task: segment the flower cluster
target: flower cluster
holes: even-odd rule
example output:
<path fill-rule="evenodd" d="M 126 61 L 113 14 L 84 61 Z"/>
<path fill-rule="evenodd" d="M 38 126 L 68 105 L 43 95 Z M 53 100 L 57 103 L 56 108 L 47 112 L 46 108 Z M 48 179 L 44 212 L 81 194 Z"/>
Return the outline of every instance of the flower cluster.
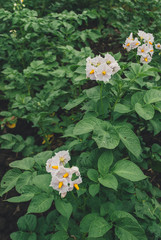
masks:
<path fill-rule="evenodd" d="M 14 3 L 13 11 L 14 10 L 19 10 L 23 8 L 24 7 L 26 6 L 23 4 L 24 0 L 20 0 L 20 3 Z"/>
<path fill-rule="evenodd" d="M 71 159 L 68 151 L 61 151 L 57 153 L 56 152 L 55 156 L 50 159 L 47 160 L 46 165 L 46 171 L 51 173 L 52 177 L 52 179 L 50 185 L 54 189 L 58 191 L 62 198 L 64 198 L 66 195 L 68 191 L 72 191 L 74 187 L 78 190 L 79 190 L 79 188 L 78 183 L 79 185 L 82 181 L 78 167 L 74 166 L 70 168 L 65 168 L 64 165 Z M 77 178 L 74 180 L 72 180 L 72 177 L 74 173 Z"/>
<path fill-rule="evenodd" d="M 154 41 L 154 36 L 150 33 L 145 33 L 144 31 L 140 31 L 139 29 L 138 34 L 139 38 L 140 37 L 139 41 L 138 38 L 133 38 L 133 33 L 131 33 L 129 37 L 128 37 L 123 45 L 124 49 L 126 49 L 128 52 L 132 50 L 137 48 L 137 55 L 140 56 L 141 56 L 140 61 L 142 64 L 151 62 L 154 51 L 153 47 Z M 158 43 L 154 45 L 156 49 L 161 49 L 161 44 Z"/>
<path fill-rule="evenodd" d="M 120 70 L 120 67 L 117 62 L 114 58 L 114 57 L 107 53 L 104 58 L 99 55 L 92 59 L 93 58 L 88 57 L 86 60 L 86 74 L 87 78 L 91 78 L 89 79 L 94 80 L 102 81 L 106 83 L 110 80 L 111 76 L 116 73 Z"/>

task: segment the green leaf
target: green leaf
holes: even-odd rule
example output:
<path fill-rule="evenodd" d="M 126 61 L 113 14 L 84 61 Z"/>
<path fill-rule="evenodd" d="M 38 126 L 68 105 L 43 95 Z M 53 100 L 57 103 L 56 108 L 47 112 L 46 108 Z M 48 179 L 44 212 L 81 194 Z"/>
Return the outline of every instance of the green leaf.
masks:
<path fill-rule="evenodd" d="M 129 218 L 136 223 L 138 223 L 139 226 L 139 224 L 135 218 L 129 213 L 124 211 L 119 210 L 115 210 L 117 211 L 114 211 L 110 217 L 111 219 L 111 221 L 115 222 L 116 221 L 123 218 Z"/>
<path fill-rule="evenodd" d="M 92 197 L 93 197 L 98 193 L 100 188 L 100 184 L 91 184 L 89 187 L 89 192 Z"/>
<path fill-rule="evenodd" d="M 79 135 L 91 132 L 92 131 L 99 120 L 100 119 L 98 119 L 94 117 L 88 117 L 90 118 L 85 118 L 81 120 L 81 121 L 77 123 L 75 127 L 73 132 L 75 135 Z"/>
<path fill-rule="evenodd" d="M 100 98 L 100 87 L 99 86 L 95 86 L 95 87 L 90 88 L 86 90 L 85 91 L 87 95 L 88 98 L 93 99 L 96 103 Z"/>
<path fill-rule="evenodd" d="M 34 185 L 24 185 L 23 187 L 22 185 L 21 193 L 24 194 L 32 193 L 37 194 L 41 193 L 41 190 Z"/>
<path fill-rule="evenodd" d="M 80 188 L 78 192 L 77 190 L 77 193 L 78 197 L 79 197 L 87 191 L 88 190 L 84 188 Z"/>
<path fill-rule="evenodd" d="M 18 168 L 20 169 L 27 170 L 31 170 L 35 162 L 33 158 L 29 157 L 28 157 L 26 158 L 25 158 L 21 160 L 15 161 L 9 164 L 10 167 Z"/>
<path fill-rule="evenodd" d="M 57 230 L 61 231 L 64 230 L 62 231 L 67 231 L 69 223 L 68 219 L 65 217 L 61 215 L 61 216 L 58 217 L 57 222 L 58 220 Z"/>
<path fill-rule="evenodd" d="M 116 234 L 120 240 L 138 240 L 142 239 L 143 240 L 147 240 L 146 236 L 145 235 L 144 231 L 140 226 L 139 224 L 134 221 L 130 218 L 121 218 L 123 219 L 119 219 L 116 223 L 115 234 L 116 232 Z"/>
<path fill-rule="evenodd" d="M 51 188 L 49 187 L 51 180 L 51 175 L 47 174 L 40 174 L 42 175 L 35 176 L 33 179 L 33 184 L 35 185 L 42 190 L 46 192 L 49 192 Z"/>
<path fill-rule="evenodd" d="M 82 96 L 80 97 L 75 99 L 69 102 L 68 103 L 68 104 L 64 106 L 64 109 L 69 110 L 70 110 L 75 107 L 79 105 L 81 103 L 86 99 L 86 96 Z"/>
<path fill-rule="evenodd" d="M 160 119 L 156 117 L 157 118 L 154 117 L 151 121 L 150 119 L 150 124 L 151 124 L 154 131 L 154 136 L 161 132 L 161 120 Z"/>
<path fill-rule="evenodd" d="M 128 150 L 137 157 L 139 157 L 141 153 L 142 150 L 141 149 L 140 143 L 138 138 L 132 130 L 128 127 L 123 126 L 121 127 L 116 127 L 116 131 L 117 131 L 121 140 Z"/>
<path fill-rule="evenodd" d="M 16 191 L 20 193 L 21 193 L 22 186 L 23 188 L 25 185 L 32 184 L 32 178 L 37 174 L 36 172 L 26 171 L 22 173 L 18 179 L 16 183 Z"/>
<path fill-rule="evenodd" d="M 117 147 L 119 143 L 120 139 L 117 133 L 113 127 L 112 127 L 110 123 L 106 122 L 102 122 L 104 123 L 99 124 L 99 126 L 95 126 L 94 129 L 92 138 L 95 140 L 99 148 L 102 148 L 113 149 Z"/>
<path fill-rule="evenodd" d="M 21 202 L 26 202 L 30 200 L 34 197 L 34 194 L 32 193 L 26 193 L 28 194 L 23 194 L 19 196 L 14 197 L 7 199 L 8 202 L 12 202 L 16 203 Z"/>
<path fill-rule="evenodd" d="M 116 177 L 111 174 L 106 175 L 103 179 L 102 177 L 98 179 L 101 184 L 106 187 L 111 188 L 115 190 L 117 190 L 118 185 L 118 181 L 117 181 Z"/>
<path fill-rule="evenodd" d="M 145 103 L 150 104 L 150 103 L 154 103 L 160 101 L 161 101 L 161 90 L 153 89 L 146 91 L 145 96 L 144 94 L 144 99 Z"/>
<path fill-rule="evenodd" d="M 57 199 L 55 202 L 55 206 L 58 212 L 62 215 L 68 219 L 69 219 L 72 213 L 73 209 L 72 205 L 69 203 L 64 202 L 63 200 Z"/>
<path fill-rule="evenodd" d="M 131 98 L 131 103 L 134 107 L 136 103 L 144 104 L 143 98 L 144 94 L 144 92 L 137 92 L 133 94 Z"/>
<path fill-rule="evenodd" d="M 89 169 L 87 173 L 88 178 L 92 181 L 93 181 L 97 183 L 98 181 L 98 172 L 94 169 Z"/>
<path fill-rule="evenodd" d="M 153 105 L 148 104 L 143 106 L 139 103 L 136 103 L 135 106 L 135 110 L 139 116 L 141 116 L 143 119 L 148 120 L 152 119 L 153 117 L 155 112 L 153 107 L 151 106 Z"/>
<path fill-rule="evenodd" d="M 10 236 L 12 240 L 23 240 L 21 239 L 26 240 L 37 240 L 37 236 L 36 233 L 30 233 L 19 231 L 12 233 Z"/>
<path fill-rule="evenodd" d="M 91 222 L 89 229 L 89 237 L 97 238 L 102 236 L 112 228 L 112 226 L 102 217 L 97 217 L 96 219 Z"/>
<path fill-rule="evenodd" d="M 119 176 L 132 181 L 139 181 L 145 179 L 146 177 L 140 169 L 136 164 L 130 161 L 126 160 L 121 160 L 117 162 L 114 167 L 113 172 L 114 173 L 118 175 Z"/>
<path fill-rule="evenodd" d="M 41 193 L 36 195 L 35 195 L 31 201 L 29 206 L 28 209 L 27 213 L 41 213 L 46 211 L 50 208 L 54 198 L 53 196 L 50 196 L 45 193 Z"/>
<path fill-rule="evenodd" d="M 88 214 L 81 220 L 80 225 L 80 232 L 86 233 L 90 231 L 89 230 L 91 222 L 95 220 L 96 218 L 97 220 L 98 214 L 99 213 L 92 213 Z"/>
<path fill-rule="evenodd" d="M 24 216 L 23 216 L 19 218 L 17 223 L 18 227 L 21 231 L 27 231 L 31 232 L 35 231 L 37 223 L 37 219 L 35 215 L 29 214 Z"/>
<path fill-rule="evenodd" d="M 104 175 L 108 173 L 109 169 L 113 162 L 113 156 L 112 151 L 108 150 L 107 150 L 105 151 L 101 154 L 101 155 L 98 160 L 98 169 L 101 174 Z"/>
<path fill-rule="evenodd" d="M 45 166 L 45 165 L 47 161 L 47 160 L 51 158 L 53 154 L 52 151 L 44 151 L 46 152 L 42 152 L 38 154 L 35 156 L 34 155 L 34 159 L 39 165 L 44 166 Z"/>
<path fill-rule="evenodd" d="M 51 239 L 52 240 L 61 240 L 59 239 L 64 240 L 70 239 L 69 238 L 68 234 L 64 231 L 59 231 L 54 234 L 52 234 Z"/>
<path fill-rule="evenodd" d="M 127 113 L 131 112 L 131 111 L 130 107 L 122 104 L 117 103 L 119 104 L 116 104 L 115 108 L 114 109 L 115 112 L 122 113 Z"/>
<path fill-rule="evenodd" d="M 3 177 L 1 181 L 1 187 L 5 189 L 2 193 L 2 195 L 10 190 L 15 186 L 17 181 L 21 175 L 22 174 L 20 170 L 18 169 L 11 169 L 13 170 L 9 170 Z"/>

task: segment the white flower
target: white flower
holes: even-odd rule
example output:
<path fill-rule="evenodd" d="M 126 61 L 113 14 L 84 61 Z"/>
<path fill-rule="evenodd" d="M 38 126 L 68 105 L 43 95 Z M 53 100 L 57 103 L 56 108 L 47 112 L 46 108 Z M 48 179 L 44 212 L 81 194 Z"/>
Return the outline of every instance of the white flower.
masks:
<path fill-rule="evenodd" d="M 143 31 L 139 30 L 138 32 L 138 36 L 142 39 L 145 39 L 147 34 L 148 33 L 146 33 Z"/>
<path fill-rule="evenodd" d="M 110 66 L 112 70 L 112 75 L 113 75 L 119 71 L 120 69 L 120 68 L 119 64 L 115 61 L 115 62 L 110 65 Z"/>
<path fill-rule="evenodd" d="M 156 43 L 158 44 L 155 44 L 155 48 L 158 49 L 160 49 L 161 51 L 161 44 L 160 43 Z"/>
<path fill-rule="evenodd" d="M 154 53 L 153 45 L 149 44 L 148 43 L 149 51 L 150 55 L 152 56 Z"/>
<path fill-rule="evenodd" d="M 74 187 L 78 190 L 79 190 L 79 188 L 78 184 L 82 183 L 82 179 L 80 175 L 79 178 L 75 179 L 77 180 L 71 181 L 69 182 L 70 186 L 69 187 L 69 191 L 72 191 Z"/>
<path fill-rule="evenodd" d="M 151 62 L 152 58 L 148 53 L 147 55 L 141 56 L 140 61 L 140 62 L 144 64 L 149 64 L 147 63 Z"/>
<path fill-rule="evenodd" d="M 132 48 L 131 43 L 132 45 L 133 40 L 127 38 L 124 44 L 123 45 L 124 49 L 125 49 L 129 52 Z"/>
<path fill-rule="evenodd" d="M 134 49 L 138 47 L 141 43 L 138 39 L 139 38 L 135 38 L 131 43 L 131 49 Z"/>
<path fill-rule="evenodd" d="M 96 67 L 88 64 L 86 66 L 86 77 L 91 79 L 92 80 L 96 80 Z"/>
<path fill-rule="evenodd" d="M 114 57 L 107 53 L 105 56 L 104 60 L 106 63 L 106 64 L 110 66 L 111 64 L 116 62 L 116 59 L 115 61 Z"/>
<path fill-rule="evenodd" d="M 105 63 L 101 64 L 101 65 L 97 67 L 96 72 L 96 78 L 98 81 L 102 81 L 106 83 L 107 82 L 108 82 L 111 77 L 112 73 L 112 69 Z"/>
<path fill-rule="evenodd" d="M 133 33 L 130 33 L 129 37 L 126 39 L 133 40 Z"/>
<path fill-rule="evenodd" d="M 53 175 L 52 178 L 50 185 L 52 188 L 58 191 L 59 191 L 60 195 L 62 193 L 66 193 L 68 190 L 68 182 L 66 178 L 58 178 L 57 176 Z"/>
<path fill-rule="evenodd" d="M 139 46 L 137 51 L 137 55 L 143 56 L 147 54 L 149 52 L 149 48 L 146 44 L 142 44 L 144 45 Z"/>
<path fill-rule="evenodd" d="M 96 67 L 100 66 L 103 62 L 104 64 L 104 58 L 103 58 L 99 55 L 100 56 L 96 56 L 96 57 L 92 59 L 92 61 L 91 65 L 94 65 Z"/>
<path fill-rule="evenodd" d="M 72 176 L 72 172 L 70 168 L 65 168 L 64 166 L 60 166 L 59 169 L 55 174 L 55 176 L 57 176 L 59 178 L 66 178 L 68 182 L 70 180 Z"/>
<path fill-rule="evenodd" d="M 71 168 L 71 169 L 72 174 L 74 174 L 75 172 L 76 176 L 80 176 L 80 173 L 78 167 L 74 166 Z"/>
<path fill-rule="evenodd" d="M 64 165 L 71 159 L 69 153 L 68 149 L 67 151 L 63 150 L 65 151 L 61 151 L 57 153 L 55 153 L 55 157 L 59 159 L 60 163 L 60 165 Z"/>
<path fill-rule="evenodd" d="M 154 39 L 154 38 L 153 34 L 149 33 L 147 33 L 144 39 L 144 42 L 149 43 L 147 44 L 153 45 Z"/>
<path fill-rule="evenodd" d="M 74 186 L 77 190 L 79 190 L 78 183 L 79 185 L 82 181 L 78 167 L 74 166 L 71 168 L 65 168 L 64 166 L 70 159 L 69 151 L 64 151 L 66 150 L 55 153 L 55 156 L 50 159 L 47 160 L 46 165 L 46 171 L 51 173 L 52 178 L 51 181 L 50 186 L 54 189 L 58 191 L 61 196 L 61 198 L 64 198 L 66 195 L 68 191 L 72 191 Z M 75 174 L 78 178 L 73 181 L 72 180 L 72 175 Z"/>
<path fill-rule="evenodd" d="M 58 171 L 60 164 L 60 162 L 58 158 L 54 157 L 52 157 L 52 158 L 47 160 L 46 165 L 46 170 L 47 172 L 51 172 L 54 173 Z"/>
<path fill-rule="evenodd" d="M 63 192 L 65 193 L 61 193 L 61 198 L 64 198 L 66 196 L 67 192 Z"/>
<path fill-rule="evenodd" d="M 92 64 L 92 60 L 91 57 L 88 57 L 86 60 L 86 64 L 92 65 L 90 64 Z"/>

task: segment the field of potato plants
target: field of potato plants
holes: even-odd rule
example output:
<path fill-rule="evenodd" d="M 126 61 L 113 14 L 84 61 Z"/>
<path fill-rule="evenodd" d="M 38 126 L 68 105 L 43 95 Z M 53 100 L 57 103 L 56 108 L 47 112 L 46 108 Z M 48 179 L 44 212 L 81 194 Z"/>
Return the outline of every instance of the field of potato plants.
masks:
<path fill-rule="evenodd" d="M 51 0 L 7 0 L 0 2 L 0 179 L 0 240 L 161 240 L 161 1 L 157 0 Z"/>

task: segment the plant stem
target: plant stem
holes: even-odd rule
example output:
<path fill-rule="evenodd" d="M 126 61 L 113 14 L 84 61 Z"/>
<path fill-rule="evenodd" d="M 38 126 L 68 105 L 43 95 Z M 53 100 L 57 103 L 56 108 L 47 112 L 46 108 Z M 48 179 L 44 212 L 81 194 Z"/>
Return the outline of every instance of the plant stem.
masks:
<path fill-rule="evenodd" d="M 102 114 L 104 114 L 103 104 L 102 97 L 103 86 L 103 82 L 101 82 L 100 87 L 100 92 L 101 106 Z"/>

